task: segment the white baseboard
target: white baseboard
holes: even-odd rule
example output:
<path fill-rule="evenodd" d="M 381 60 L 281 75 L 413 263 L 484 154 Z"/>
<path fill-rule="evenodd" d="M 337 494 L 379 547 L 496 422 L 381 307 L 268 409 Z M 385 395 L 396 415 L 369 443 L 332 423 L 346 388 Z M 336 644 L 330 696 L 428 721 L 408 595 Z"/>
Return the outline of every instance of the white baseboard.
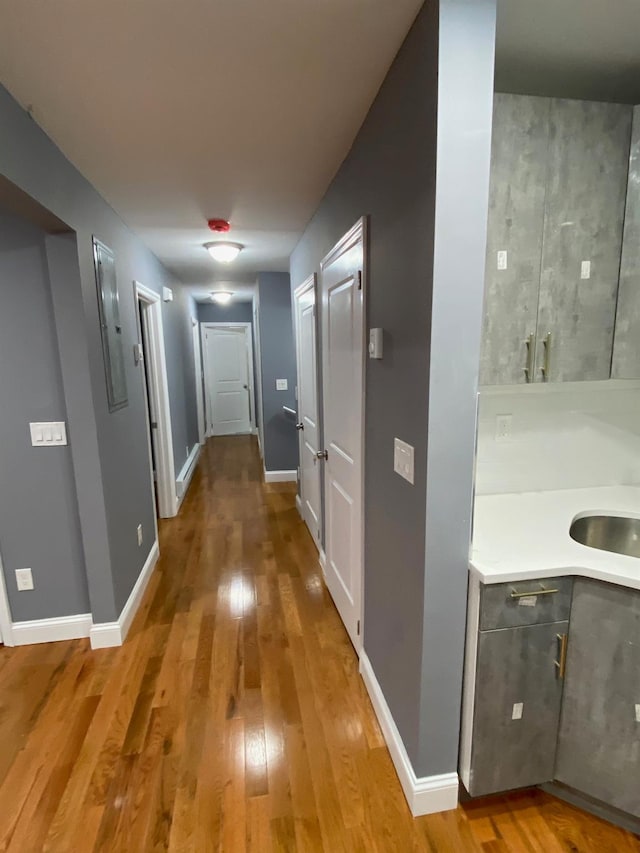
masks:
<path fill-rule="evenodd" d="M 57 617 L 38 620 L 25 621 L 12 623 L 11 629 L 12 637 L 12 644 L 16 646 L 84 638 L 89 636 L 92 623 L 91 613 L 61 617 Z"/>
<path fill-rule="evenodd" d="M 296 494 L 296 507 L 301 518 L 303 518 L 302 503 L 301 499 L 299 494 Z"/>
<path fill-rule="evenodd" d="M 153 545 L 141 572 L 121 613 L 119 619 L 113 622 L 92 624 L 90 633 L 92 649 L 113 647 L 122 645 L 126 637 L 134 617 L 138 609 L 147 585 L 159 557 L 159 546 L 157 540 Z"/>
<path fill-rule="evenodd" d="M 285 482 L 297 482 L 297 469 L 292 470 L 276 471 L 264 471 L 265 483 Z"/>
<path fill-rule="evenodd" d="M 399 779 L 409 806 L 414 817 L 454 809 L 458 803 L 458 776 L 456 772 L 426 777 L 416 777 L 406 750 L 367 655 L 363 650 L 360 655 L 360 671 L 369 695 Z"/>
<path fill-rule="evenodd" d="M 326 580 L 326 570 L 327 560 L 325 551 L 321 547 L 319 550 L 319 563 L 321 567 L 323 575 Z"/>
<path fill-rule="evenodd" d="M 176 497 L 178 510 L 184 499 L 194 473 L 201 450 L 200 443 L 195 443 L 176 480 Z"/>

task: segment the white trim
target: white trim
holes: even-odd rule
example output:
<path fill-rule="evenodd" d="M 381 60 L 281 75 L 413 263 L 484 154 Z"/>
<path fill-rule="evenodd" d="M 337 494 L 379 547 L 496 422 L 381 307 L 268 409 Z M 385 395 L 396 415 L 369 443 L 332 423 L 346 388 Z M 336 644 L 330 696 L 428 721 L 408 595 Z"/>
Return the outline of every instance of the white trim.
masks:
<path fill-rule="evenodd" d="M 469 583 L 466 636 L 461 725 L 459 770 L 462 781 L 468 792 L 470 790 L 471 776 L 471 761 L 476 677 L 480 600 L 480 581 L 474 574 L 470 572 Z"/>
<path fill-rule="evenodd" d="M 177 512 L 177 502 L 175 488 L 175 474 L 170 407 L 163 330 L 161 298 L 159 294 L 134 280 L 134 291 L 136 302 L 136 322 L 138 322 L 137 302 L 141 301 L 150 307 L 144 316 L 149 319 L 148 330 L 148 353 L 143 354 L 149 366 L 150 382 L 152 387 L 147 390 L 156 410 L 157 426 L 155 433 L 158 505 L 158 514 L 163 518 L 174 517 Z M 149 438 L 149 455 L 151 468 L 151 438 Z M 146 388 L 146 374 L 143 370 L 143 379 Z M 151 478 L 151 489 L 154 496 L 153 480 Z M 145 415 L 148 423 L 147 405 L 145 408 Z M 142 337 L 139 329 L 140 342 Z"/>
<path fill-rule="evenodd" d="M 13 645 L 18 646 L 85 638 L 89 636 L 92 624 L 91 613 L 68 616 L 18 622 L 12 624 L 11 629 Z"/>
<path fill-rule="evenodd" d="M 7 646 L 14 646 L 12 624 L 12 617 L 6 588 L 1 553 L 0 556 L 0 642 Z"/>
<path fill-rule="evenodd" d="M 276 471 L 267 471 L 265 468 L 264 473 L 264 478 L 266 483 L 285 482 L 297 482 L 297 469 Z"/>
<path fill-rule="evenodd" d="M 299 493 L 297 493 L 295 498 L 296 506 L 298 513 L 304 522 L 304 518 L 301 498 Z"/>
<path fill-rule="evenodd" d="M 159 546 L 156 540 L 151 549 L 139 576 L 117 621 L 113 622 L 92 624 L 90 632 L 91 644 L 92 649 L 119 646 L 123 644 L 135 615 L 139 607 L 146 588 L 159 557 Z"/>
<path fill-rule="evenodd" d="M 417 777 L 414 771 L 404 745 L 366 653 L 362 650 L 360 656 L 360 671 L 365 684 L 409 807 L 414 817 L 458 808 L 458 776 L 456 772 L 425 777 Z"/>
<path fill-rule="evenodd" d="M 257 418 L 258 440 L 259 450 L 261 459 L 264 459 L 263 447 L 264 445 L 264 417 L 262 383 L 262 366 L 261 343 L 260 321 L 259 308 L 259 290 L 257 285 L 254 294 L 252 307 L 253 313 L 255 344 L 255 360 L 257 389 L 256 400 L 257 404 L 256 409 L 257 416 L 259 411 L 259 417 Z"/>
<path fill-rule="evenodd" d="M 201 450 L 200 443 L 195 443 L 181 470 L 176 481 L 176 492 L 178 504 L 178 510 L 181 505 L 189 486 L 197 465 Z"/>
<path fill-rule="evenodd" d="M 209 363 L 206 340 L 206 329 L 235 329 L 242 328 L 245 334 L 250 405 L 249 419 L 250 427 L 248 434 L 252 434 L 256 427 L 256 413 L 254 379 L 254 366 L 252 326 L 251 322 L 202 322 L 200 325 L 203 359 L 204 390 L 206 419 L 205 436 L 209 437 L 213 436 L 213 401 L 211 397 L 211 385 L 209 373 Z"/>
<path fill-rule="evenodd" d="M 322 547 L 319 550 L 319 564 L 321 568 L 323 576 L 326 583 L 326 562 L 327 564 L 326 554 Z"/>
<path fill-rule="evenodd" d="M 206 442 L 204 404 L 204 388 L 203 390 L 204 377 L 201 347 L 201 342 L 199 324 L 197 319 L 192 318 L 192 339 L 194 358 L 195 381 L 196 393 L 196 402 L 198 437 L 200 445 L 204 446 Z"/>

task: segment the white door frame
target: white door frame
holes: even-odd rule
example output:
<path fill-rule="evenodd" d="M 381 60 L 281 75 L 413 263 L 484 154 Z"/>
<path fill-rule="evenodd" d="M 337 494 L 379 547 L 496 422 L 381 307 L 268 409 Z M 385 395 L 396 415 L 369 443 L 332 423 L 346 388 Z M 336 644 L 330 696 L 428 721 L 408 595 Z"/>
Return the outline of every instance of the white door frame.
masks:
<path fill-rule="evenodd" d="M 0 555 L 0 642 L 7 646 L 14 646 L 12 624 L 12 617 L 6 587 L 1 552 Z"/>
<path fill-rule="evenodd" d="M 360 435 L 361 459 L 360 486 L 361 492 L 359 525 L 360 529 L 360 606 L 359 619 L 361 627 L 354 646 L 359 658 L 363 648 L 364 626 L 365 545 L 365 444 L 366 392 L 367 312 L 368 250 L 368 224 L 367 217 L 363 215 L 320 262 L 321 273 L 335 258 L 345 252 L 349 246 L 361 239 L 363 248 L 362 289 L 362 343 L 360 380 L 361 378 L 361 412 Z M 322 327 L 323 311 L 320 310 L 320 337 L 322 342 L 323 382 L 325 375 L 325 360 L 327 355 L 324 351 L 324 331 Z M 322 437 L 322 448 L 326 447 L 326 439 L 324 433 L 326 421 L 325 415 L 326 397 L 323 386 Z M 321 552 L 321 563 L 328 558 Z M 326 496 L 326 466 L 324 476 Z M 323 512 L 326 516 L 326 510 L 323 506 Z M 318 295 L 322 297 L 321 289 Z"/>
<path fill-rule="evenodd" d="M 155 447 L 158 505 L 158 515 L 162 518 L 174 517 L 177 513 L 177 504 L 171 421 L 162 316 L 162 300 L 159 294 L 137 281 L 134 281 L 134 293 L 136 301 L 136 318 L 140 343 L 142 344 L 142 335 L 139 322 L 138 300 L 147 305 L 145 317 L 149 318 L 148 331 L 147 351 L 142 354 L 149 368 L 150 386 L 147 390 L 157 414 L 157 422 Z M 151 433 L 148 408 L 145 404 L 145 414 L 147 426 L 152 495 L 155 503 L 155 491 L 153 487 L 153 468 L 151 462 Z M 144 365 L 140 363 L 143 373 L 143 380 L 146 389 L 146 375 Z"/>
<path fill-rule="evenodd" d="M 210 386 L 209 363 L 206 339 L 206 329 L 243 329 L 245 333 L 247 360 L 250 407 L 250 432 L 254 433 L 256 428 L 254 386 L 254 371 L 252 325 L 250 322 L 200 322 L 204 372 L 204 381 L 206 421 L 206 437 L 212 436 L 213 412 L 213 401 L 211 397 Z"/>
<path fill-rule="evenodd" d="M 198 320 L 192 319 L 192 338 L 194 358 L 195 380 L 196 404 L 198 428 L 198 436 L 200 445 L 204 446 L 206 442 L 204 407 L 204 397 L 203 384 L 204 378 L 199 325 Z"/>
<path fill-rule="evenodd" d="M 257 433 L 260 456 L 263 460 L 264 456 L 263 446 L 264 444 L 264 415 L 262 385 L 262 369 L 260 327 L 259 300 L 259 295 L 256 289 L 253 300 L 252 308 L 254 321 L 256 378 L 257 386 L 256 402 L 259 409 L 259 419 L 257 422 Z"/>
<path fill-rule="evenodd" d="M 297 379 L 296 395 L 298 415 L 298 421 L 302 420 L 300 413 L 300 395 L 299 391 L 301 355 L 300 344 L 300 331 L 298 323 L 298 300 L 311 290 L 314 294 L 314 303 L 317 312 L 317 275 L 314 273 L 294 289 L 293 310 L 293 317 L 295 337 Z M 316 416 L 319 421 L 317 428 L 318 441 L 323 442 L 323 435 L 318 390 L 319 386 L 317 369 L 318 363 L 318 337 L 316 328 Z M 303 480 L 302 476 L 304 433 L 301 429 L 298 433 L 299 459 L 299 477 L 300 499 L 303 503 L 302 486 Z M 319 524 L 324 528 L 324 516 L 322 504 L 322 487 L 320 486 Z M 319 551 L 322 550 L 321 536 L 309 528 L 312 537 Z M 319 468 L 318 475 L 321 484 L 323 478 Z M 308 526 L 306 515 L 303 510 L 303 519 Z"/>

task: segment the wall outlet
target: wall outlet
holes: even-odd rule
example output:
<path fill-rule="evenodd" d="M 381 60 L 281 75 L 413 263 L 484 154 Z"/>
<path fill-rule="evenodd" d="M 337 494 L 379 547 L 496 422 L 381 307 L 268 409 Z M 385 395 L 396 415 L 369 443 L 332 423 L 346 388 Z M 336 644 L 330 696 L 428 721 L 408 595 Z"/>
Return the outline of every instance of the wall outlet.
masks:
<path fill-rule="evenodd" d="M 139 524 L 137 528 L 137 540 L 138 546 L 141 546 L 143 542 L 143 528 L 142 524 Z"/>
<path fill-rule="evenodd" d="M 523 715 L 523 703 L 514 703 L 512 711 L 512 720 L 521 720 Z"/>
<path fill-rule="evenodd" d="M 511 438 L 512 430 L 512 414 L 500 414 L 496 416 L 496 422 L 495 437 L 496 441 L 506 441 Z"/>
<path fill-rule="evenodd" d="M 591 264 L 590 260 L 585 260 L 581 262 L 581 279 L 586 280 L 590 279 L 591 271 Z"/>
<path fill-rule="evenodd" d="M 284 391 L 288 390 L 288 380 L 286 379 L 276 379 L 276 390 L 279 391 Z"/>
<path fill-rule="evenodd" d="M 507 250 L 502 250 L 497 252 L 497 269 L 501 271 L 507 270 L 508 262 Z"/>
<path fill-rule="evenodd" d="M 394 471 L 410 483 L 414 485 L 414 447 L 395 437 L 394 442 Z"/>
<path fill-rule="evenodd" d="M 17 588 L 20 591 L 34 590 L 34 585 L 31 568 L 15 569 Z"/>

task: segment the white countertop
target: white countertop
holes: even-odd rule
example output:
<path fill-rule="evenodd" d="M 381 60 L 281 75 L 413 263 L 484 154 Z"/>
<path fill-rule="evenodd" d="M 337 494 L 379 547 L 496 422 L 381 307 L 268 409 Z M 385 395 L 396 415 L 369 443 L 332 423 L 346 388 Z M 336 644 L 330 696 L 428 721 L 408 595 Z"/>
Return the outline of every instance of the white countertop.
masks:
<path fill-rule="evenodd" d="M 640 517 L 640 486 L 613 486 L 540 492 L 478 496 L 475 503 L 474 532 L 470 565 L 472 573 L 486 584 L 567 575 L 579 575 L 625 586 L 640 589 L 640 559 L 587 547 L 572 540 L 569 535 L 570 525 L 576 517 L 598 514 Z"/>

